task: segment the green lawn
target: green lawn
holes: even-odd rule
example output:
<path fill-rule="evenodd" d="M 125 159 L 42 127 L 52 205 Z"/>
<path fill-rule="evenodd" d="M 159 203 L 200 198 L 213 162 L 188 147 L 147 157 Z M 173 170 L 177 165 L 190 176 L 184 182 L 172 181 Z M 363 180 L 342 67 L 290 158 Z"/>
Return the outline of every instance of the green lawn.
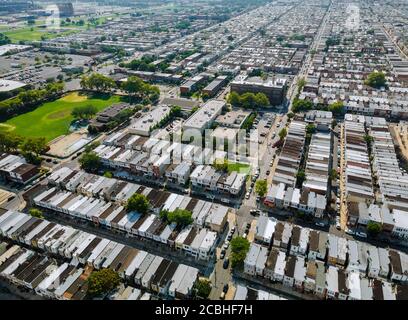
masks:
<path fill-rule="evenodd" d="M 25 41 L 37 41 L 41 40 L 41 37 L 44 36 L 48 39 L 51 39 L 59 36 L 68 35 L 76 32 L 80 30 L 69 30 L 58 32 L 47 31 L 46 29 L 37 27 L 28 27 L 14 30 L 10 30 L 2 32 L 10 38 L 12 42 Z"/>
<path fill-rule="evenodd" d="M 49 141 L 61 135 L 67 134 L 69 131 L 69 126 L 73 119 L 71 112 L 76 106 L 84 106 L 90 104 L 94 106 L 100 111 L 111 105 L 120 101 L 120 96 L 100 97 L 91 97 L 79 95 L 78 93 L 71 93 L 55 101 L 46 103 L 42 105 L 33 111 L 23 114 L 11 119 L 4 123 L 0 123 L 0 129 L 10 131 L 14 131 L 15 133 L 25 137 L 45 137 L 47 141 Z"/>
<path fill-rule="evenodd" d="M 228 166 L 228 172 L 231 173 L 231 172 L 236 171 L 239 173 L 244 173 L 249 174 L 250 172 L 250 166 L 249 164 L 239 163 L 240 162 L 234 163 L 230 163 L 229 161 Z"/>

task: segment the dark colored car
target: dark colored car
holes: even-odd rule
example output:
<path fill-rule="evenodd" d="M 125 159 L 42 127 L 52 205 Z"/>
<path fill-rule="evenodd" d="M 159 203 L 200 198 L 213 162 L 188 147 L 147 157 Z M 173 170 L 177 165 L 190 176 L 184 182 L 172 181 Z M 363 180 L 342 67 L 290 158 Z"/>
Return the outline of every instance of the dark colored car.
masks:
<path fill-rule="evenodd" d="M 223 288 L 223 292 L 226 293 L 228 292 L 229 286 L 228 284 L 225 284 Z"/>
<path fill-rule="evenodd" d="M 229 260 L 227 257 L 224 261 L 223 266 L 224 269 L 227 269 L 229 265 Z"/>
<path fill-rule="evenodd" d="M 224 259 L 226 252 L 227 251 L 223 249 L 220 253 L 220 259 Z"/>

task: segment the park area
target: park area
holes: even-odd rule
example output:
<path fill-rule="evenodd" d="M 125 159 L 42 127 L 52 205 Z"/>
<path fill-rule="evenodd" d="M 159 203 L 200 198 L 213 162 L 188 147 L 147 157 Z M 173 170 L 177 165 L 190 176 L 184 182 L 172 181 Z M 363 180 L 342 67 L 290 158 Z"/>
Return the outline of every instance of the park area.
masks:
<path fill-rule="evenodd" d="M 75 30 L 62 30 L 60 31 L 48 30 L 44 28 L 36 27 L 26 27 L 24 28 L 12 29 L 0 31 L 10 38 L 13 43 L 17 43 L 20 41 L 39 41 L 43 39 L 51 39 L 60 36 L 64 36 L 78 32 Z"/>
<path fill-rule="evenodd" d="M 48 142 L 62 135 L 68 134 L 70 125 L 74 119 L 71 113 L 74 108 L 78 107 L 82 107 L 90 105 L 94 106 L 98 112 L 120 101 L 120 97 L 116 96 L 92 95 L 94 96 L 83 95 L 77 92 L 73 92 L 55 101 L 44 103 L 34 110 L 30 112 L 20 115 L 9 120 L 4 123 L 0 123 L 0 130 L 11 131 L 24 137 L 44 137 Z"/>

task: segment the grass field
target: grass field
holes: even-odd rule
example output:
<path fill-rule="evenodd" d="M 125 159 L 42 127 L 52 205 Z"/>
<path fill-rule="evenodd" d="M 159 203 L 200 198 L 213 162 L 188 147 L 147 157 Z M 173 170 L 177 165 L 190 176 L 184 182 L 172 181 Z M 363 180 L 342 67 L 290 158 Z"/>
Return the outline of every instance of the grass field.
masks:
<path fill-rule="evenodd" d="M 57 137 L 68 133 L 70 124 L 73 119 L 71 112 L 75 107 L 84 106 L 90 104 L 96 107 L 100 111 L 111 105 L 120 101 L 120 96 L 101 97 L 91 97 L 79 95 L 78 93 L 71 93 L 55 101 L 43 104 L 33 111 L 18 116 L 0 124 L 0 130 L 11 131 L 25 137 L 45 137 L 47 141 L 52 140 Z"/>
<path fill-rule="evenodd" d="M 76 30 L 70 30 L 58 32 L 47 31 L 46 29 L 37 27 L 33 27 L 21 28 L 20 29 L 10 30 L 2 32 L 11 39 L 12 42 L 25 41 L 40 41 L 42 36 L 46 37 L 47 39 L 51 39 L 60 36 L 68 35 L 77 32 Z"/>
<path fill-rule="evenodd" d="M 250 165 L 242 163 L 236 162 L 237 163 L 229 162 L 228 163 L 228 172 L 230 173 L 234 171 L 238 172 L 239 173 L 244 173 L 249 174 L 250 172 Z"/>

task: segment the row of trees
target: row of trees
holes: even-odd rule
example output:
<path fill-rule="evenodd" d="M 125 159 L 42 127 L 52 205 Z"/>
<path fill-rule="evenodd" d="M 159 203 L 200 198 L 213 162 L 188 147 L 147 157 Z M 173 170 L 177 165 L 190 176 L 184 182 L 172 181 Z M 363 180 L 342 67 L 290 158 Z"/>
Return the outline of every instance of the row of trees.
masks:
<path fill-rule="evenodd" d="M 96 90 L 102 92 L 110 91 L 111 90 L 116 87 L 116 85 L 114 81 L 109 77 L 96 73 L 94 73 L 88 76 L 84 75 L 81 79 L 80 83 L 81 87 L 85 90 Z"/>
<path fill-rule="evenodd" d="M 159 99 L 160 95 L 160 91 L 158 87 L 150 84 L 135 76 L 131 76 L 126 81 L 121 84 L 120 88 L 128 94 L 132 99 L 137 98 L 143 100 L 146 104 L 149 103 L 155 102 Z M 117 87 L 116 83 L 109 77 L 96 73 L 94 73 L 88 76 L 83 76 L 80 82 L 82 89 L 87 90 L 95 90 L 101 92 L 109 92 Z"/>
<path fill-rule="evenodd" d="M 266 107 L 270 105 L 270 102 L 267 96 L 263 93 L 258 93 L 256 94 L 249 92 L 240 95 L 236 92 L 231 92 L 228 97 L 227 102 L 236 107 L 251 108 L 259 108 Z"/>
<path fill-rule="evenodd" d="M 155 102 L 159 99 L 160 95 L 160 91 L 158 87 L 150 84 L 135 76 L 131 76 L 126 81 L 122 83 L 121 88 L 124 91 L 133 99 L 135 98 L 140 99 L 147 103 Z"/>
<path fill-rule="evenodd" d="M 12 153 L 20 151 L 29 163 L 38 164 L 42 161 L 40 155 L 46 152 L 49 148 L 47 145 L 45 138 L 34 138 L 30 137 L 28 138 L 24 138 L 18 135 L 11 132 L 0 132 L 0 152 Z"/>
<path fill-rule="evenodd" d="M 24 90 L 19 92 L 16 97 L 2 101 L 0 103 L 0 121 L 4 121 L 15 116 L 28 112 L 42 103 L 50 100 L 54 100 L 61 95 L 64 89 L 64 82 L 53 82 L 46 85 L 44 89 L 40 89 Z"/>
<path fill-rule="evenodd" d="M 295 98 L 292 105 L 292 111 L 296 113 L 297 112 L 306 112 L 315 109 L 330 111 L 335 115 L 342 115 L 344 112 L 344 106 L 343 102 L 339 101 L 333 103 L 327 106 L 320 106 L 314 105 L 312 101 L 303 99 Z"/>
<path fill-rule="evenodd" d="M 123 67 L 129 68 L 133 70 L 142 71 L 147 71 L 152 72 L 159 71 L 164 72 L 170 65 L 168 61 L 167 60 L 163 60 L 163 61 L 157 64 L 153 64 L 154 60 L 155 60 L 154 57 L 149 56 L 145 56 L 139 59 L 135 59 L 126 64 L 121 62 L 120 66 Z"/>

